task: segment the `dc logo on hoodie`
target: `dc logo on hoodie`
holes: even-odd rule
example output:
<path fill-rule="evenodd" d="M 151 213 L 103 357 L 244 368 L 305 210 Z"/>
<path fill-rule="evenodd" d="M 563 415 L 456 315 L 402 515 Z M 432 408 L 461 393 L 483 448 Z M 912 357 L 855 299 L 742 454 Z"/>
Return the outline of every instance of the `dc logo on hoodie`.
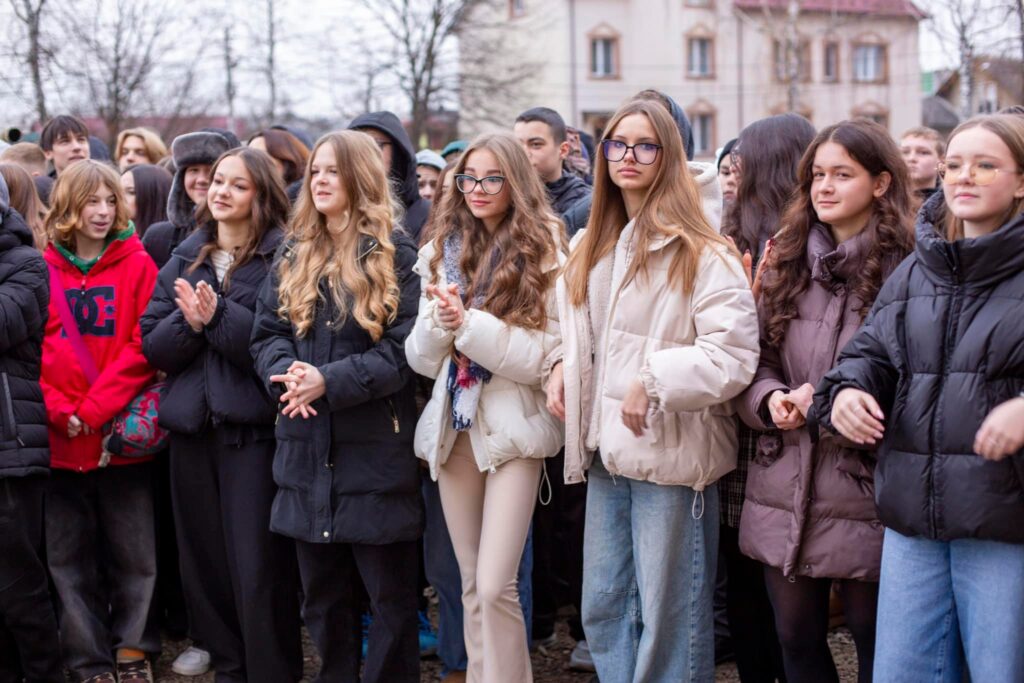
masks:
<path fill-rule="evenodd" d="M 65 290 L 71 311 L 78 325 L 80 334 L 101 337 L 113 337 L 115 333 L 115 286 L 99 286 L 83 290 L 77 289 L 69 289 Z"/>

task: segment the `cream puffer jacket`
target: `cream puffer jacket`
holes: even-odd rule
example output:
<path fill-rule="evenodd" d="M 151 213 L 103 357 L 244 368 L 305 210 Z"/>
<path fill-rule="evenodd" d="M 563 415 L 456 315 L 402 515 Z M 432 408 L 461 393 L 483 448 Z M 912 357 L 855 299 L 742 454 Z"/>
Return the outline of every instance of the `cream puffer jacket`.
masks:
<path fill-rule="evenodd" d="M 431 477 L 436 481 L 440 467 L 446 462 L 458 433 L 452 426 L 451 406 L 447 383 L 452 351 L 456 349 L 492 373 L 492 379 L 484 385 L 469 435 L 479 470 L 493 472 L 504 462 L 517 458 L 546 458 L 555 455 L 563 445 L 564 433 L 561 422 L 547 411 L 542 377 L 552 353 L 560 345 L 554 286 L 546 293 L 548 318 L 545 329 L 533 330 L 509 325 L 487 312 L 468 308 L 462 326 L 453 332 L 442 327 L 437 320 L 437 301 L 426 298 L 426 288 L 431 282 L 430 262 L 435 252 L 433 244 L 429 243 L 421 249 L 414 271 L 421 276 L 421 296 L 418 316 L 413 330 L 406 339 L 405 348 L 409 365 L 417 373 L 435 380 L 431 397 L 418 422 L 414 442 L 415 455 L 429 463 Z M 548 264 L 548 270 L 558 269 L 565 259 L 559 251 L 558 260 Z M 438 284 L 444 288 L 447 284 L 442 271 Z"/>
<path fill-rule="evenodd" d="M 569 304 L 564 276 L 557 281 L 556 290 L 563 345 L 554 355 L 563 359 L 566 409 L 565 482 L 582 482 L 594 455 L 585 445 L 594 410 L 599 431 L 597 443 L 605 468 L 612 474 L 664 485 L 685 485 L 701 491 L 735 467 L 738 444 L 736 418 L 730 401 L 747 387 L 755 374 L 759 358 L 758 322 L 754 300 L 739 260 L 723 246 L 708 246 L 701 256 L 692 294 L 687 295 L 668 282 L 667 271 L 679 245 L 675 236 L 651 240 L 647 265 L 651 277 L 641 276 L 623 284 L 633 242 L 632 222 L 625 227 L 614 250 L 590 271 L 590 295 L 607 297 L 602 349 L 594 349 L 589 303 L 577 308 Z M 651 400 L 647 431 L 638 439 L 621 421 L 621 402 L 636 379 L 642 379 Z M 585 232 L 579 232 L 573 240 L 573 247 Z"/>

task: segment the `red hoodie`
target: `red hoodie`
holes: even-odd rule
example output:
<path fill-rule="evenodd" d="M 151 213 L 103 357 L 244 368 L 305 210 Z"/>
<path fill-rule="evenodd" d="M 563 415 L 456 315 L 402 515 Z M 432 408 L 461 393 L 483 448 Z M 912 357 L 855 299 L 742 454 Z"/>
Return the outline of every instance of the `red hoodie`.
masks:
<path fill-rule="evenodd" d="M 90 386 L 73 349 L 64 332 L 55 302 L 59 292 L 52 290 L 43 347 L 41 382 L 48 415 L 52 467 L 87 472 L 97 468 L 102 449 L 101 428 L 116 416 L 141 390 L 154 380 L 154 372 L 142 354 L 139 320 L 150 300 L 157 275 L 156 265 L 145 251 L 138 236 L 132 232 L 126 236 L 122 234 L 112 241 L 86 274 L 51 244 L 44 254 L 46 261 L 57 268 L 72 314 L 78 322 L 82 338 L 99 372 L 96 382 Z M 73 413 L 95 432 L 90 435 L 81 434 L 70 440 L 67 435 L 68 420 Z M 110 465 L 134 464 L 146 459 L 113 456 Z"/>

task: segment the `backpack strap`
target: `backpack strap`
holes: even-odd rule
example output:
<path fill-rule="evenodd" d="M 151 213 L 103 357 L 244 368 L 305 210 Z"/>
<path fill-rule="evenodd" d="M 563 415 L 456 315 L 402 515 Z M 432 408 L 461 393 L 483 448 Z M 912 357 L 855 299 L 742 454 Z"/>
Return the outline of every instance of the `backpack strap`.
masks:
<path fill-rule="evenodd" d="M 82 370 L 90 384 L 94 383 L 99 375 L 95 362 L 89 351 L 86 347 L 68 304 L 65 290 L 61 282 L 59 271 L 54 265 L 48 263 L 50 279 L 51 297 L 55 302 L 59 318 L 65 333 L 76 355 Z"/>

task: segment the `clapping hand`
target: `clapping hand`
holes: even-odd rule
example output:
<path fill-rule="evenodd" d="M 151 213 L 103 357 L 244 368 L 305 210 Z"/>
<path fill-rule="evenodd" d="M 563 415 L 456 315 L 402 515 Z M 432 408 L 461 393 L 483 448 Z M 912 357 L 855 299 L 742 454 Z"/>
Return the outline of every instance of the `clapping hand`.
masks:
<path fill-rule="evenodd" d="M 442 327 L 453 332 L 463 324 L 465 309 L 461 297 L 458 292 L 458 287 L 454 283 L 448 285 L 446 290 L 434 285 L 428 285 L 426 291 L 428 298 L 438 300 L 438 318 Z"/>
<path fill-rule="evenodd" d="M 182 278 L 177 278 L 174 283 L 176 297 L 175 301 L 189 325 L 196 333 L 201 332 L 204 326 L 212 318 L 213 312 L 216 308 L 216 295 L 207 283 L 201 281 L 197 289 L 193 289 L 190 283 Z M 213 296 L 213 309 L 209 310 L 209 296 Z M 209 290 L 208 294 L 203 293 L 204 289 Z"/>

